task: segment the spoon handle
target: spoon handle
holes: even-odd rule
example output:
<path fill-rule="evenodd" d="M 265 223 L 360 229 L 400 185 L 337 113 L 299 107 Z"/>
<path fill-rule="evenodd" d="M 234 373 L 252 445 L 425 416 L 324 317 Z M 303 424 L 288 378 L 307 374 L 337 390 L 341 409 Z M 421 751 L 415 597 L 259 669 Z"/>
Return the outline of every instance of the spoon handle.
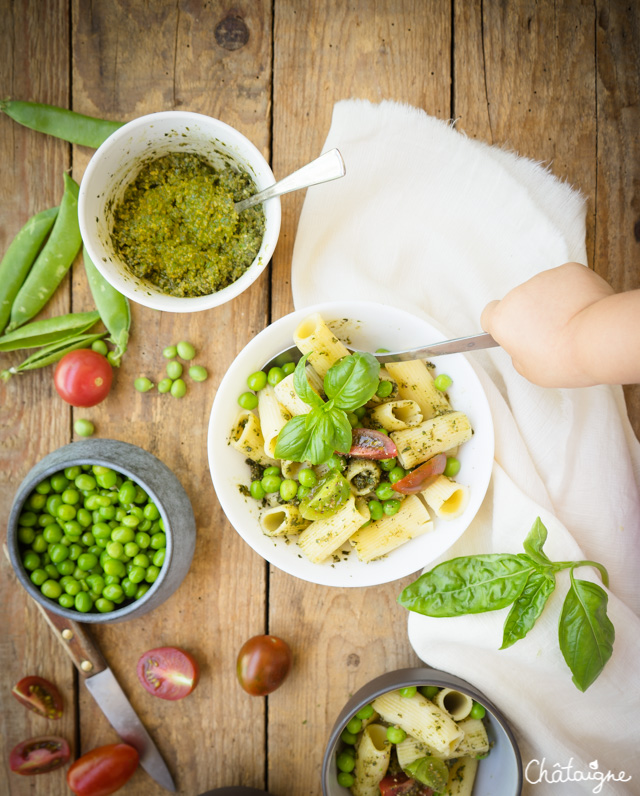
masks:
<path fill-rule="evenodd" d="M 333 149 L 328 151 L 309 163 L 273 185 L 234 205 L 235 210 L 239 213 L 246 209 L 267 199 L 286 193 L 342 177 L 346 172 L 344 161 L 338 149 Z"/>
<path fill-rule="evenodd" d="M 379 354 L 374 355 L 379 362 L 383 363 L 419 359 L 440 355 L 471 351 L 498 346 L 499 344 L 487 333 L 473 335 L 435 343 L 429 346 L 404 351 Z"/>

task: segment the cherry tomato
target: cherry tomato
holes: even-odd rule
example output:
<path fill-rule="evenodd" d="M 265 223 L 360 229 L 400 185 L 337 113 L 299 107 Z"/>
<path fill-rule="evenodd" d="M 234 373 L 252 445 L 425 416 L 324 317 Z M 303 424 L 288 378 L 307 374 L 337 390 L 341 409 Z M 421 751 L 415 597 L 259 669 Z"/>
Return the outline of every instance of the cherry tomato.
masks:
<path fill-rule="evenodd" d="M 247 693 L 256 696 L 263 696 L 274 691 L 284 682 L 290 671 L 292 660 L 292 655 L 290 647 L 283 639 L 270 635 L 259 635 L 251 638 L 244 643 L 240 650 L 237 660 L 237 676 L 240 684 Z"/>
<path fill-rule="evenodd" d="M 14 747 L 10 754 L 9 762 L 11 770 L 18 774 L 26 776 L 47 773 L 66 765 L 70 758 L 70 749 L 66 740 L 56 736 L 42 736 L 24 741 Z"/>
<path fill-rule="evenodd" d="M 146 651 L 140 658 L 137 665 L 137 675 L 144 688 L 153 695 L 167 700 L 178 700 L 190 694 L 196 686 L 199 678 L 199 666 L 191 654 L 177 647 L 164 647 Z"/>
<path fill-rule="evenodd" d="M 397 449 L 395 444 L 388 435 L 376 430 L 365 428 L 354 428 L 352 431 L 352 446 L 349 452 L 349 456 L 355 456 L 361 458 L 380 460 L 394 458 L 397 454 Z"/>
<path fill-rule="evenodd" d="M 29 676 L 21 679 L 13 688 L 12 692 L 18 701 L 30 710 L 48 719 L 58 719 L 62 716 L 63 700 L 55 685 L 43 678 L 36 676 Z"/>
<path fill-rule="evenodd" d="M 402 494 L 409 494 L 416 493 L 425 489 L 429 481 L 434 478 L 443 473 L 446 465 L 447 459 L 446 454 L 438 454 L 416 468 L 392 485 L 393 490 Z"/>
<path fill-rule="evenodd" d="M 56 367 L 54 375 L 54 385 L 59 395 L 68 403 L 77 407 L 91 407 L 101 402 L 108 394 L 112 384 L 113 372 L 112 368 L 106 357 L 91 349 L 80 349 L 70 352 L 60 359 Z"/>
<path fill-rule="evenodd" d="M 139 760 L 138 750 L 128 744 L 118 743 L 95 748 L 75 761 L 67 773 L 67 784 L 76 796 L 108 796 L 118 790 L 131 778 L 138 766 Z"/>
<path fill-rule="evenodd" d="M 435 792 L 426 785 L 422 785 L 415 780 L 409 777 L 401 771 L 394 775 L 386 775 L 379 784 L 380 792 L 381 796 L 401 796 L 408 793 L 415 794 L 415 796 L 431 796 Z"/>

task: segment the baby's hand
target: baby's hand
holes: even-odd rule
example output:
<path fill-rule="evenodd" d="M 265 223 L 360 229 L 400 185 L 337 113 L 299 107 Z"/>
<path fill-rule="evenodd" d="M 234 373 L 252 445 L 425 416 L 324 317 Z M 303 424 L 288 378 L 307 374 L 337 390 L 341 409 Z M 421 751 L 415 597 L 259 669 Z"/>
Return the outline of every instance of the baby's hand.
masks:
<path fill-rule="evenodd" d="M 542 272 L 509 292 L 501 301 L 492 301 L 485 308 L 481 317 L 481 324 L 509 354 L 517 371 L 531 382 L 547 387 L 576 387 L 592 385 L 597 381 L 589 371 L 590 358 L 588 324 L 588 308 L 612 294 L 613 290 L 605 281 L 586 266 L 576 263 L 567 263 L 556 268 Z"/>

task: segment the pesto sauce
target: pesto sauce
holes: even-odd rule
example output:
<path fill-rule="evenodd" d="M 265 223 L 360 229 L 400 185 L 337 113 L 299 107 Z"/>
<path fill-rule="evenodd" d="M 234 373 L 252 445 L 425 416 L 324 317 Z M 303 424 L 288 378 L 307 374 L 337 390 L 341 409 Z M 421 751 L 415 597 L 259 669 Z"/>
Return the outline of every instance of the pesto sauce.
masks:
<path fill-rule="evenodd" d="M 146 163 L 132 183 L 126 188 L 122 201 L 115 207 L 112 240 L 115 248 L 133 274 L 150 282 L 165 294 L 180 297 L 195 297 L 214 293 L 236 281 L 252 263 L 260 248 L 265 228 L 264 210 L 260 205 L 249 208 L 238 215 L 233 208 L 234 203 L 257 192 L 256 184 L 246 172 L 237 172 L 230 167 L 215 169 L 198 156 L 187 153 L 172 153 Z"/>

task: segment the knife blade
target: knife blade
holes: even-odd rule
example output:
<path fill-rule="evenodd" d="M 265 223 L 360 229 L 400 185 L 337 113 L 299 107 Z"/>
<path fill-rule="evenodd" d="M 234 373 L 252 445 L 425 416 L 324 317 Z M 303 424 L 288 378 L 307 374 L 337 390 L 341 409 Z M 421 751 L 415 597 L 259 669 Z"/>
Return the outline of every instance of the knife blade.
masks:
<path fill-rule="evenodd" d="M 170 772 L 156 745 L 140 720 L 90 634 L 81 624 L 48 611 L 43 605 L 35 603 L 61 643 L 82 677 L 89 691 L 108 720 L 124 742 L 136 748 L 139 754 L 139 763 L 156 782 L 169 791 L 176 792 L 176 787 Z"/>

